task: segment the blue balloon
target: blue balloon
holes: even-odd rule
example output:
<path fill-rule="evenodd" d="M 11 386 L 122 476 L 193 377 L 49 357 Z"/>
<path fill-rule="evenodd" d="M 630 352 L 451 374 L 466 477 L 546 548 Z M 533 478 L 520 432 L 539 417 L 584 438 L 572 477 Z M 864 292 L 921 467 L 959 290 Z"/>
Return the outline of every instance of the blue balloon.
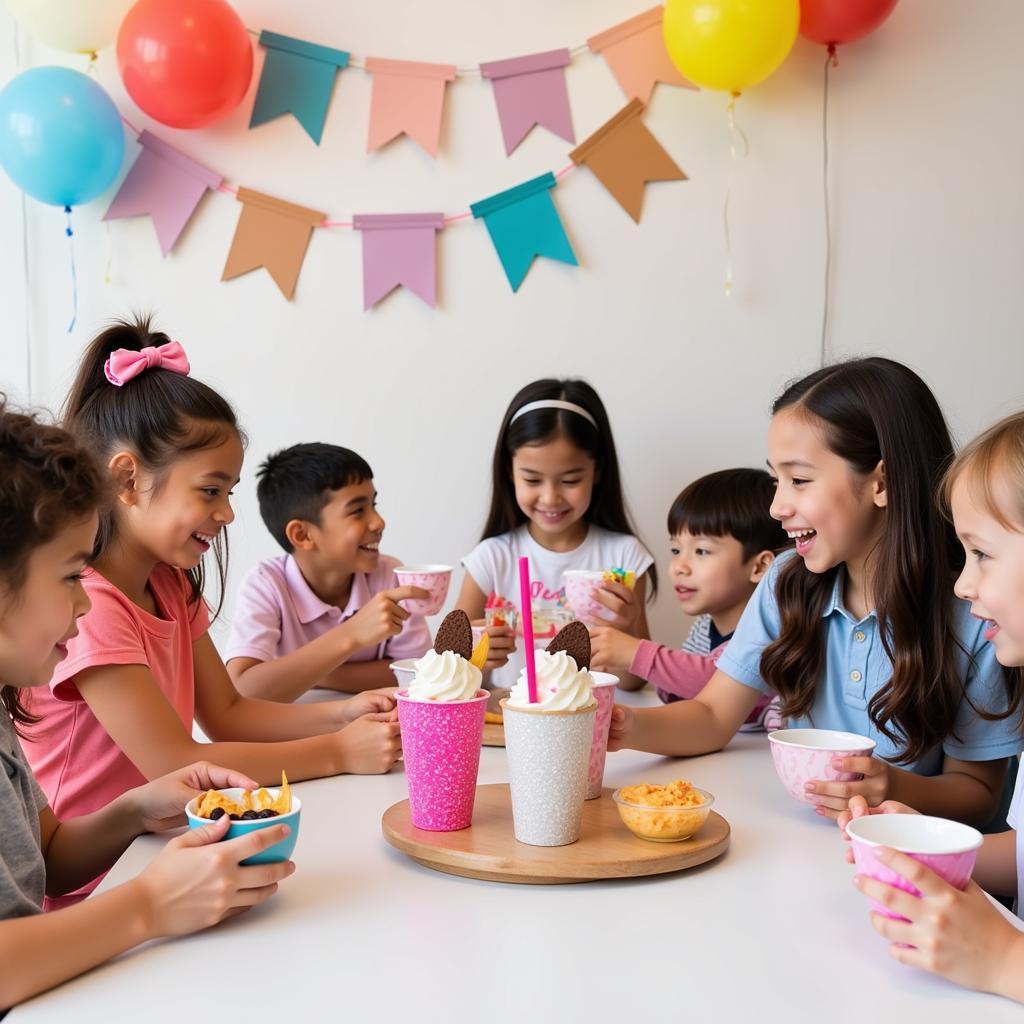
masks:
<path fill-rule="evenodd" d="M 106 92 L 87 75 L 64 67 L 48 66 L 30 69 L 13 78 L 0 93 L 0 164 L 17 186 L 40 201 L 57 206 L 72 206 L 85 203 L 104 192 L 118 175 L 124 156 L 124 133 L 119 112 Z"/>

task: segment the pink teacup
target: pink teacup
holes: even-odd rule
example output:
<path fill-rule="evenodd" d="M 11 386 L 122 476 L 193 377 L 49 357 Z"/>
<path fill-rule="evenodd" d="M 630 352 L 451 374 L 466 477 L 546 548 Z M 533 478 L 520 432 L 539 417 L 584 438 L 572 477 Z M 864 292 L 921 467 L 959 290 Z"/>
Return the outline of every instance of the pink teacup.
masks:
<path fill-rule="evenodd" d="M 800 801 L 815 804 L 815 798 L 805 792 L 805 783 L 815 780 L 847 782 L 862 779 L 862 774 L 837 771 L 832 767 L 832 759 L 859 756 L 870 756 L 875 747 L 875 742 L 867 737 L 839 731 L 807 728 L 778 730 L 768 735 L 775 768 L 779 778 L 791 796 Z"/>
<path fill-rule="evenodd" d="M 858 872 L 919 897 L 922 893 L 903 877 L 876 859 L 875 850 L 879 847 L 887 847 L 907 854 L 933 871 L 958 890 L 963 890 L 970 879 L 983 838 L 979 831 L 964 824 L 936 817 L 902 813 L 882 814 L 868 815 L 854 819 L 846 827 Z M 907 920 L 871 900 L 873 909 L 891 918 Z"/>
<path fill-rule="evenodd" d="M 429 597 L 425 599 L 410 599 L 399 602 L 403 608 L 413 614 L 428 616 L 433 615 L 440 611 L 447 596 L 452 573 L 452 567 L 443 565 L 415 565 L 398 567 L 393 571 L 400 586 L 413 586 L 429 591 Z"/>
<path fill-rule="evenodd" d="M 596 570 L 569 570 L 563 573 L 566 600 L 577 619 L 586 623 L 594 623 L 599 624 L 607 621 L 608 609 L 593 597 L 591 592 L 603 582 L 604 571 Z"/>

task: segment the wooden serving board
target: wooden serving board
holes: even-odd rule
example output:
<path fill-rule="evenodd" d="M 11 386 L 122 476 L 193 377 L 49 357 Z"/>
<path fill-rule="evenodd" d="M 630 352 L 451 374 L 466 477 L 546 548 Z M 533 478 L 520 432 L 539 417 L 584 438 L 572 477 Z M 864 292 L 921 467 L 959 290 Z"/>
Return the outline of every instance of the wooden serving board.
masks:
<path fill-rule="evenodd" d="M 514 837 L 509 785 L 481 785 L 477 791 L 472 827 L 457 832 L 428 832 L 412 826 L 408 799 L 391 806 L 382 817 L 382 832 L 387 842 L 421 864 L 439 871 L 478 879 L 527 884 L 557 884 L 652 875 L 679 871 L 708 862 L 723 854 L 729 845 L 730 825 L 713 810 L 702 829 L 690 839 L 673 843 L 648 842 L 635 837 L 622 822 L 609 788 L 604 789 L 601 798 L 585 802 L 581 835 L 578 842 L 563 847 L 537 847 L 519 843 Z"/>
<path fill-rule="evenodd" d="M 504 727 L 502 723 L 485 723 L 483 731 L 482 745 L 490 747 L 505 747 L 505 738 Z"/>

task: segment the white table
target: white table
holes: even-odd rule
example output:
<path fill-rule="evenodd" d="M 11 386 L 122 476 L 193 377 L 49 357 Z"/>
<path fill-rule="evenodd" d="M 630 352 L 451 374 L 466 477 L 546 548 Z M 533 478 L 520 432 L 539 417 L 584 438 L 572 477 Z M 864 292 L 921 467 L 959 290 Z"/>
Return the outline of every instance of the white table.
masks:
<path fill-rule="evenodd" d="M 680 874 L 633 880 L 554 886 L 499 884 L 445 875 L 420 866 L 385 844 L 379 826 L 385 808 L 406 797 L 405 776 L 341 777 L 296 785 L 304 803 L 295 874 L 270 903 L 224 926 L 182 940 L 152 943 L 12 1011 L 11 1024 L 147 1021 L 290 1022 L 489 1021 L 522 1023 L 582 1021 L 834 1021 L 973 1024 L 1021 1021 L 1023 1011 L 1013 1003 L 967 991 L 894 962 L 869 923 L 866 901 L 854 890 L 837 829 L 788 797 L 774 775 L 765 735 L 739 735 L 725 752 L 683 761 L 623 751 L 608 756 L 606 786 L 684 777 L 711 791 L 733 830 L 730 851 L 718 861 Z M 155 854 L 163 840 L 149 835 L 136 841 L 109 874 L 105 887 L 133 877 Z M 483 749 L 480 784 L 508 781 L 503 749 Z M 648 703 L 649 695 L 622 695 L 629 703 Z M 224 989 L 226 977 L 241 981 L 231 994 Z"/>

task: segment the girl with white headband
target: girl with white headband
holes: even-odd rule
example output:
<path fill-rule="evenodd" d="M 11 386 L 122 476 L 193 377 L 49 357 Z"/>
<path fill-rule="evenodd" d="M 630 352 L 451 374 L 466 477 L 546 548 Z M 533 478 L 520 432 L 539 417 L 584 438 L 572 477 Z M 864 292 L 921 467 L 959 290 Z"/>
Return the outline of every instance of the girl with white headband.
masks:
<path fill-rule="evenodd" d="M 652 556 L 635 535 L 624 501 L 615 446 L 607 414 L 596 391 L 583 381 L 547 379 L 528 384 L 514 397 L 503 418 L 493 456 L 491 504 L 480 543 L 462 560 L 466 571 L 457 605 L 474 620 L 482 620 L 490 594 L 519 602 L 518 561 L 522 555 L 530 558 L 534 617 L 540 619 L 565 605 L 563 576 L 566 571 L 623 569 L 635 576 L 634 590 L 616 581 L 602 583 L 594 591 L 594 599 L 603 606 L 606 623 L 642 638 L 649 637 L 643 602 L 656 585 Z M 510 687 L 524 663 L 513 629 L 489 625 L 491 683 Z"/>

